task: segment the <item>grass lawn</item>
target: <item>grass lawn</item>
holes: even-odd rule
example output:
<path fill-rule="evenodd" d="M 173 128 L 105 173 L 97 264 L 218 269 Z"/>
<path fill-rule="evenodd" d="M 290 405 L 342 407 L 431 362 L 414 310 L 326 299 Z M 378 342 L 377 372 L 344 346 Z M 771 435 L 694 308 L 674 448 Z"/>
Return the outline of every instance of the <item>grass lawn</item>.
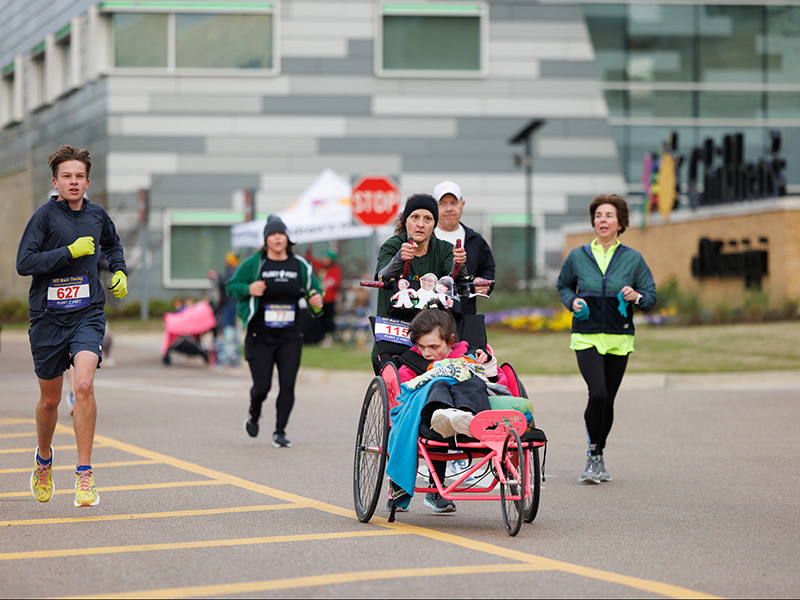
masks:
<path fill-rule="evenodd" d="M 800 369 L 800 321 L 694 326 L 638 327 L 636 337 L 636 350 L 628 364 L 628 372 L 688 373 L 695 372 L 727 372 Z M 518 372 L 525 374 L 578 374 L 574 353 L 569 350 L 569 333 L 526 333 L 492 329 L 488 333 L 489 340 L 501 362 L 511 362 Z M 335 345 L 329 348 L 306 346 L 303 355 L 303 366 L 371 371 L 369 348 L 360 349 L 355 345 Z"/>
<path fill-rule="evenodd" d="M 800 369 L 800 320 L 780 322 L 690 326 L 637 327 L 635 350 L 628 364 L 628 372 L 683 373 L 755 371 Z M 501 362 L 510 362 L 521 374 L 544 375 L 578 374 L 574 353 L 569 350 L 569 333 L 540 332 L 536 333 L 516 332 L 500 329 L 490 329 L 487 335 Z M 328 348 L 310 345 L 304 348 L 302 364 L 309 367 L 371 371 L 370 346 L 360 347 L 355 344 L 337 344 Z M 153 319 L 146 323 L 136 320 L 112 320 L 113 331 L 121 334 L 127 331 L 163 332 L 163 320 Z M 28 323 L 2 323 L 3 329 L 27 331 Z"/>

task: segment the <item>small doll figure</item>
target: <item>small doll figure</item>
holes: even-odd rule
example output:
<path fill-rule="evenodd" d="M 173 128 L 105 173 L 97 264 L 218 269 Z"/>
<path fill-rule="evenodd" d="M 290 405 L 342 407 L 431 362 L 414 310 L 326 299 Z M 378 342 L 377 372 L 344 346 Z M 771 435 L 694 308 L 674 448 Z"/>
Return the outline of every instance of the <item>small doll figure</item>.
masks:
<path fill-rule="evenodd" d="M 434 289 L 437 283 L 438 279 L 433 273 L 427 273 L 420 278 L 420 288 L 417 293 L 417 297 L 416 308 L 421 309 L 425 308 L 428 304 L 428 303 L 436 298 L 436 293 Z"/>
<path fill-rule="evenodd" d="M 453 308 L 454 302 L 453 279 L 449 276 L 443 276 L 438 282 L 435 287 L 436 297 L 444 308 Z"/>
<path fill-rule="evenodd" d="M 415 304 L 414 301 L 417 296 L 416 291 L 410 287 L 409 281 L 405 279 L 400 279 L 398 282 L 399 291 L 392 295 L 390 299 L 394 308 L 405 308 L 409 309 L 414 308 Z"/>

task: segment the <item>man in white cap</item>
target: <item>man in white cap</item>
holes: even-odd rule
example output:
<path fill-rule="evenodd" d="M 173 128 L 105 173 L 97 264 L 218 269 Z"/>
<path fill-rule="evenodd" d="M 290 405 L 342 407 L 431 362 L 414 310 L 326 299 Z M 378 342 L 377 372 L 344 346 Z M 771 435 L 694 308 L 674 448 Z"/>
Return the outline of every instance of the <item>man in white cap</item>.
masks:
<path fill-rule="evenodd" d="M 491 250 L 488 244 L 480 234 L 459 222 L 465 205 L 460 187 L 452 181 L 445 181 L 434 187 L 433 196 L 438 205 L 438 224 L 434 231 L 436 237 L 454 244 L 460 240 L 467 253 L 467 273 L 476 278 L 493 280 L 495 276 L 495 264 Z M 477 310 L 475 298 L 461 298 L 461 310 L 464 315 L 476 314 Z M 493 286 L 476 286 L 475 293 L 487 295 L 491 293 Z"/>

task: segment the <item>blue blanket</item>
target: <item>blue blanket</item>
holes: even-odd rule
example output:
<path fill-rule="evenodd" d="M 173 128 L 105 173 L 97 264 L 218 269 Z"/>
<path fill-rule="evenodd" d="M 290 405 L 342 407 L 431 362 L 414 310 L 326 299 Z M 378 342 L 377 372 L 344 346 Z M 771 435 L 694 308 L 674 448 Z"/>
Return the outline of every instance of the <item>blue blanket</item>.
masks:
<path fill-rule="evenodd" d="M 396 484 L 409 494 L 413 495 L 415 486 L 418 460 L 417 442 L 422 408 L 425 406 L 430 388 L 435 381 L 443 381 L 450 385 L 456 384 L 458 380 L 452 377 L 435 377 L 416 389 L 412 389 L 408 384 L 401 384 L 401 392 L 398 398 L 402 403 L 391 409 L 391 428 L 388 440 L 388 459 L 386 473 Z"/>

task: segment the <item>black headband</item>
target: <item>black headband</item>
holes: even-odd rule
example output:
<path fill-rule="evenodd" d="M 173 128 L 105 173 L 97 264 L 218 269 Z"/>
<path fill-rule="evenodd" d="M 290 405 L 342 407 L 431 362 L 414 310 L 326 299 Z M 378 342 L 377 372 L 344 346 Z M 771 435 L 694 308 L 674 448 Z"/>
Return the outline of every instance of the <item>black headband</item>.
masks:
<path fill-rule="evenodd" d="M 434 219 L 434 228 L 438 223 L 438 206 L 433 197 L 427 194 L 415 194 L 408 199 L 403 212 L 403 223 L 405 224 L 410 214 L 416 210 L 421 209 L 428 210 L 432 215 Z"/>

